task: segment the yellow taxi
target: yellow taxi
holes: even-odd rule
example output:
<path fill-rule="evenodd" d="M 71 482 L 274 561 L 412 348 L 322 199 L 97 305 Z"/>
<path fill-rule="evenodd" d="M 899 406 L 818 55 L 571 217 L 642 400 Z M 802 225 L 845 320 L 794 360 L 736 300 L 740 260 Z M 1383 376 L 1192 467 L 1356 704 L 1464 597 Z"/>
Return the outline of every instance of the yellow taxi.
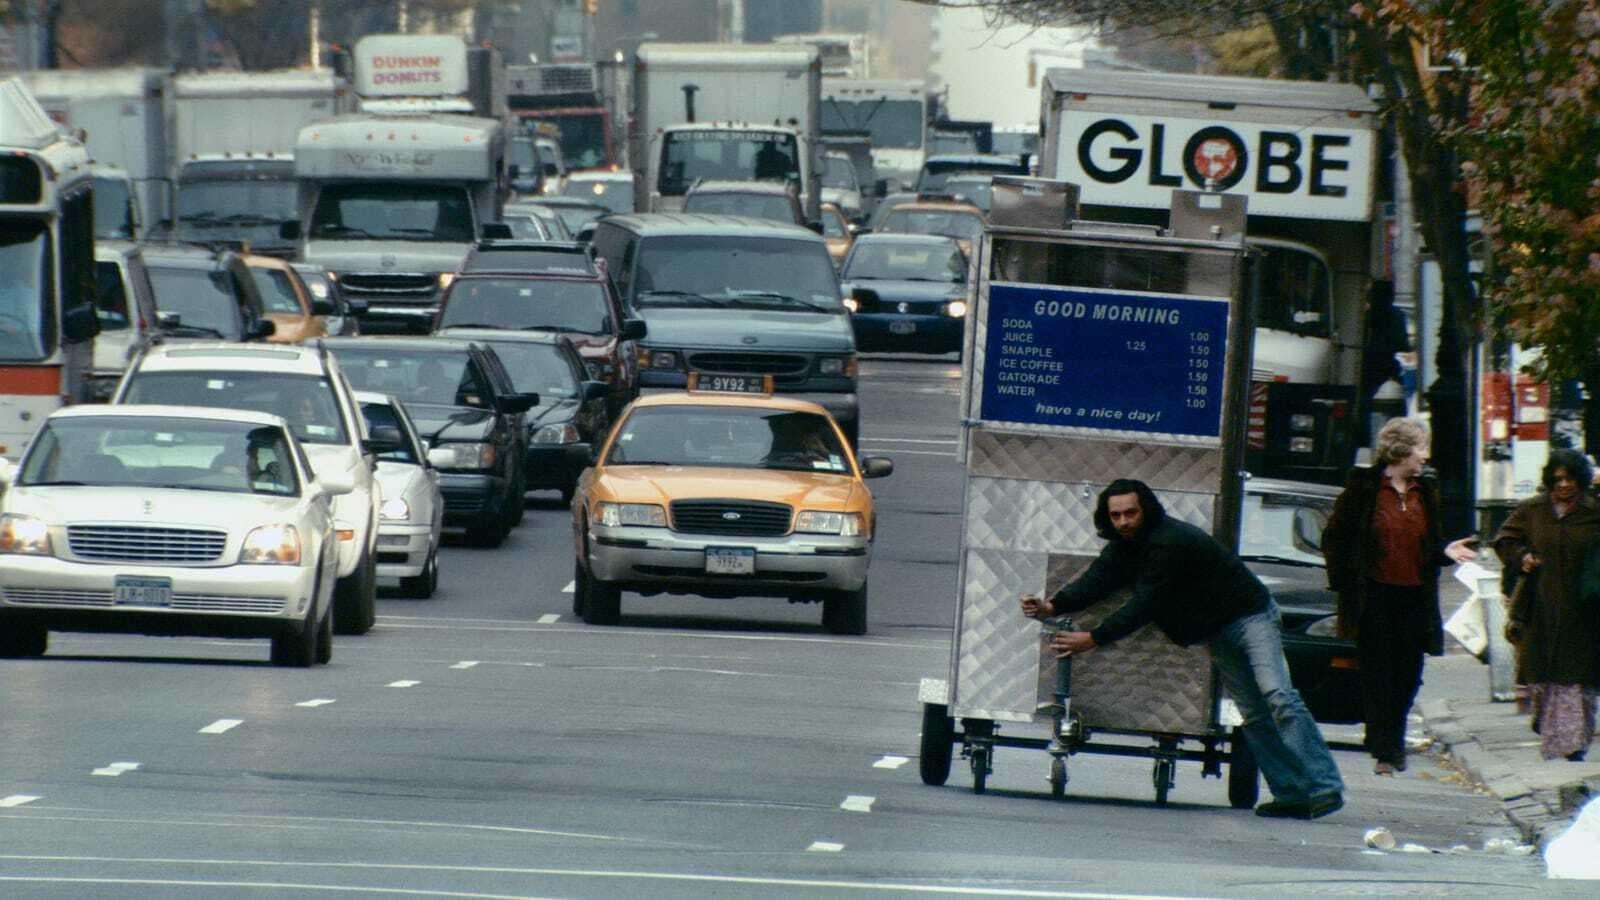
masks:
<path fill-rule="evenodd" d="M 822 234 L 830 257 L 836 270 L 841 268 L 854 241 L 854 235 L 847 220 L 838 205 L 833 203 L 822 203 L 820 209 L 822 227 Z"/>
<path fill-rule="evenodd" d="M 970 260 L 985 228 L 986 217 L 980 208 L 966 200 L 920 197 L 915 201 L 899 205 L 885 215 L 874 231 L 882 233 L 927 234 L 948 236 L 955 239 Z"/>
<path fill-rule="evenodd" d="M 879 457 L 856 458 L 836 421 L 817 403 L 771 396 L 772 376 L 691 376 L 690 391 L 648 395 L 630 404 L 579 480 L 572 508 L 575 549 L 574 612 L 591 624 L 615 624 L 620 616 L 620 592 L 695 594 L 714 598 L 775 597 L 822 604 L 822 625 L 833 634 L 864 634 L 867 626 L 868 570 L 876 522 L 872 497 L 864 480 L 892 474 L 892 460 Z"/>
<path fill-rule="evenodd" d="M 297 343 L 327 335 L 326 318 L 333 310 L 330 301 L 314 297 L 298 272 L 286 260 L 260 255 L 244 255 L 244 260 L 260 293 L 266 318 L 274 323 L 274 333 L 265 339 L 270 343 Z"/>

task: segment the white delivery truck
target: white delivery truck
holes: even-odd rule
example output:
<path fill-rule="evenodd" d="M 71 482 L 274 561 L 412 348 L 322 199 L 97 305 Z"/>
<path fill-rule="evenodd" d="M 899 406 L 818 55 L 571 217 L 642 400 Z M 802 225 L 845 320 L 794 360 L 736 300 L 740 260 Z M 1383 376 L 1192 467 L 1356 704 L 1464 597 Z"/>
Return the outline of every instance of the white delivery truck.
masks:
<path fill-rule="evenodd" d="M 821 169 L 820 120 L 821 76 L 816 47 L 805 45 L 683 44 L 647 43 L 639 47 L 634 78 L 634 128 L 631 159 L 643 175 L 639 209 L 668 210 L 681 208 L 683 196 L 696 180 L 786 180 L 796 187 L 809 219 L 820 217 Z"/>
<path fill-rule="evenodd" d="M 266 72 L 222 72 L 188 73 L 176 76 L 170 106 L 171 142 L 176 154 L 173 178 L 176 188 L 175 210 L 169 233 L 176 239 L 203 242 L 237 242 L 260 254 L 290 255 L 295 245 L 280 236 L 281 225 L 296 218 L 293 155 L 294 135 L 306 124 L 354 109 L 355 98 L 345 80 L 328 70 L 285 70 Z"/>
<path fill-rule="evenodd" d="M 141 237 L 140 223 L 156 223 L 169 217 L 169 159 L 165 104 L 171 91 L 171 76 L 161 69 L 132 67 L 108 69 L 37 70 L 24 73 L 24 82 L 47 114 L 71 135 L 81 136 L 96 167 L 96 226 L 101 236 L 128 239 Z"/>
<path fill-rule="evenodd" d="M 824 78 L 821 118 L 823 135 L 865 132 L 871 136 L 871 155 L 877 178 L 889 181 L 885 191 L 908 189 L 916 183 L 926 155 L 929 132 L 926 88 L 924 82 L 912 80 L 864 80 Z"/>
<path fill-rule="evenodd" d="M 1253 472 L 1303 480 L 1339 481 L 1351 461 L 1365 301 L 1380 265 L 1382 223 L 1376 215 L 1375 194 L 1380 164 L 1377 107 L 1358 86 L 1348 84 L 1055 68 L 1048 71 L 1041 89 L 1041 176 L 1079 184 L 1085 218 L 1165 227 L 1173 189 L 1209 189 L 1248 197 L 1247 242 L 1252 249 L 1251 291 L 1256 324 L 1248 445 Z"/>
<path fill-rule="evenodd" d="M 382 114 L 362 112 L 317 122 L 300 129 L 294 144 L 294 171 L 299 184 L 298 226 L 285 229 L 286 236 L 298 239 L 301 258 L 336 272 L 346 298 L 366 304 L 361 330 L 431 331 L 440 296 L 469 250 L 483 234 L 483 223 L 498 222 L 508 184 L 505 131 L 499 119 L 444 113 Z M 467 86 L 466 47 L 460 38 L 385 35 L 365 38 L 355 46 L 355 80 L 358 88 L 399 100 L 407 89 L 419 98 L 460 96 Z"/>

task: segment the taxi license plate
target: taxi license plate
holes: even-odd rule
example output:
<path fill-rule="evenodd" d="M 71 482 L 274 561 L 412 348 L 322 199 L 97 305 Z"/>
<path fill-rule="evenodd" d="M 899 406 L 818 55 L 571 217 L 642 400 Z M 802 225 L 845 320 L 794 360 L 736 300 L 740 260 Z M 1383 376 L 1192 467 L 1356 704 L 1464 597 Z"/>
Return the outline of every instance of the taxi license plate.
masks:
<path fill-rule="evenodd" d="M 117 576 L 114 580 L 114 601 L 116 605 L 155 607 L 169 607 L 171 603 L 172 583 L 171 578 L 154 578 L 127 576 Z"/>
<path fill-rule="evenodd" d="M 707 574 L 722 575 L 749 575 L 755 572 L 755 550 L 751 548 L 706 548 L 705 553 L 705 566 Z"/>
<path fill-rule="evenodd" d="M 763 377 L 758 375 L 715 375 L 700 373 L 698 377 L 698 389 L 706 391 L 719 392 L 764 394 L 765 390 Z"/>
<path fill-rule="evenodd" d="M 889 323 L 889 329 L 892 334 L 901 335 L 915 334 L 917 326 L 915 322 L 909 321 L 894 321 Z"/>

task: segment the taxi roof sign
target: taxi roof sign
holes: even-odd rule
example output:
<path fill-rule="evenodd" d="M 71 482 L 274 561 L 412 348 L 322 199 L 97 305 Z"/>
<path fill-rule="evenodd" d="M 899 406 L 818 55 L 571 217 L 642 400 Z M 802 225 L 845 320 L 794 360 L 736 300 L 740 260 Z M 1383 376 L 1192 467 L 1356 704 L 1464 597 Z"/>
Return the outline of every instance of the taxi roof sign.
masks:
<path fill-rule="evenodd" d="M 774 378 L 771 374 L 757 375 L 720 375 L 693 371 L 688 374 L 687 388 L 690 392 L 756 395 L 771 396 L 774 392 Z"/>

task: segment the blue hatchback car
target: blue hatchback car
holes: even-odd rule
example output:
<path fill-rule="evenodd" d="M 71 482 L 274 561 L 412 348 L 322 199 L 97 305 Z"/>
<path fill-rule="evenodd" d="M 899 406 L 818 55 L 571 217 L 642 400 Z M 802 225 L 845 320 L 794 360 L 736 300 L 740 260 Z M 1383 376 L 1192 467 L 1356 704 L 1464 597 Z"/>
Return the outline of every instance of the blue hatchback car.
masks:
<path fill-rule="evenodd" d="M 961 351 L 969 302 L 969 263 L 956 240 L 945 236 L 877 233 L 858 237 L 840 272 L 847 306 L 851 308 L 857 348 L 861 351 L 944 353 Z"/>

